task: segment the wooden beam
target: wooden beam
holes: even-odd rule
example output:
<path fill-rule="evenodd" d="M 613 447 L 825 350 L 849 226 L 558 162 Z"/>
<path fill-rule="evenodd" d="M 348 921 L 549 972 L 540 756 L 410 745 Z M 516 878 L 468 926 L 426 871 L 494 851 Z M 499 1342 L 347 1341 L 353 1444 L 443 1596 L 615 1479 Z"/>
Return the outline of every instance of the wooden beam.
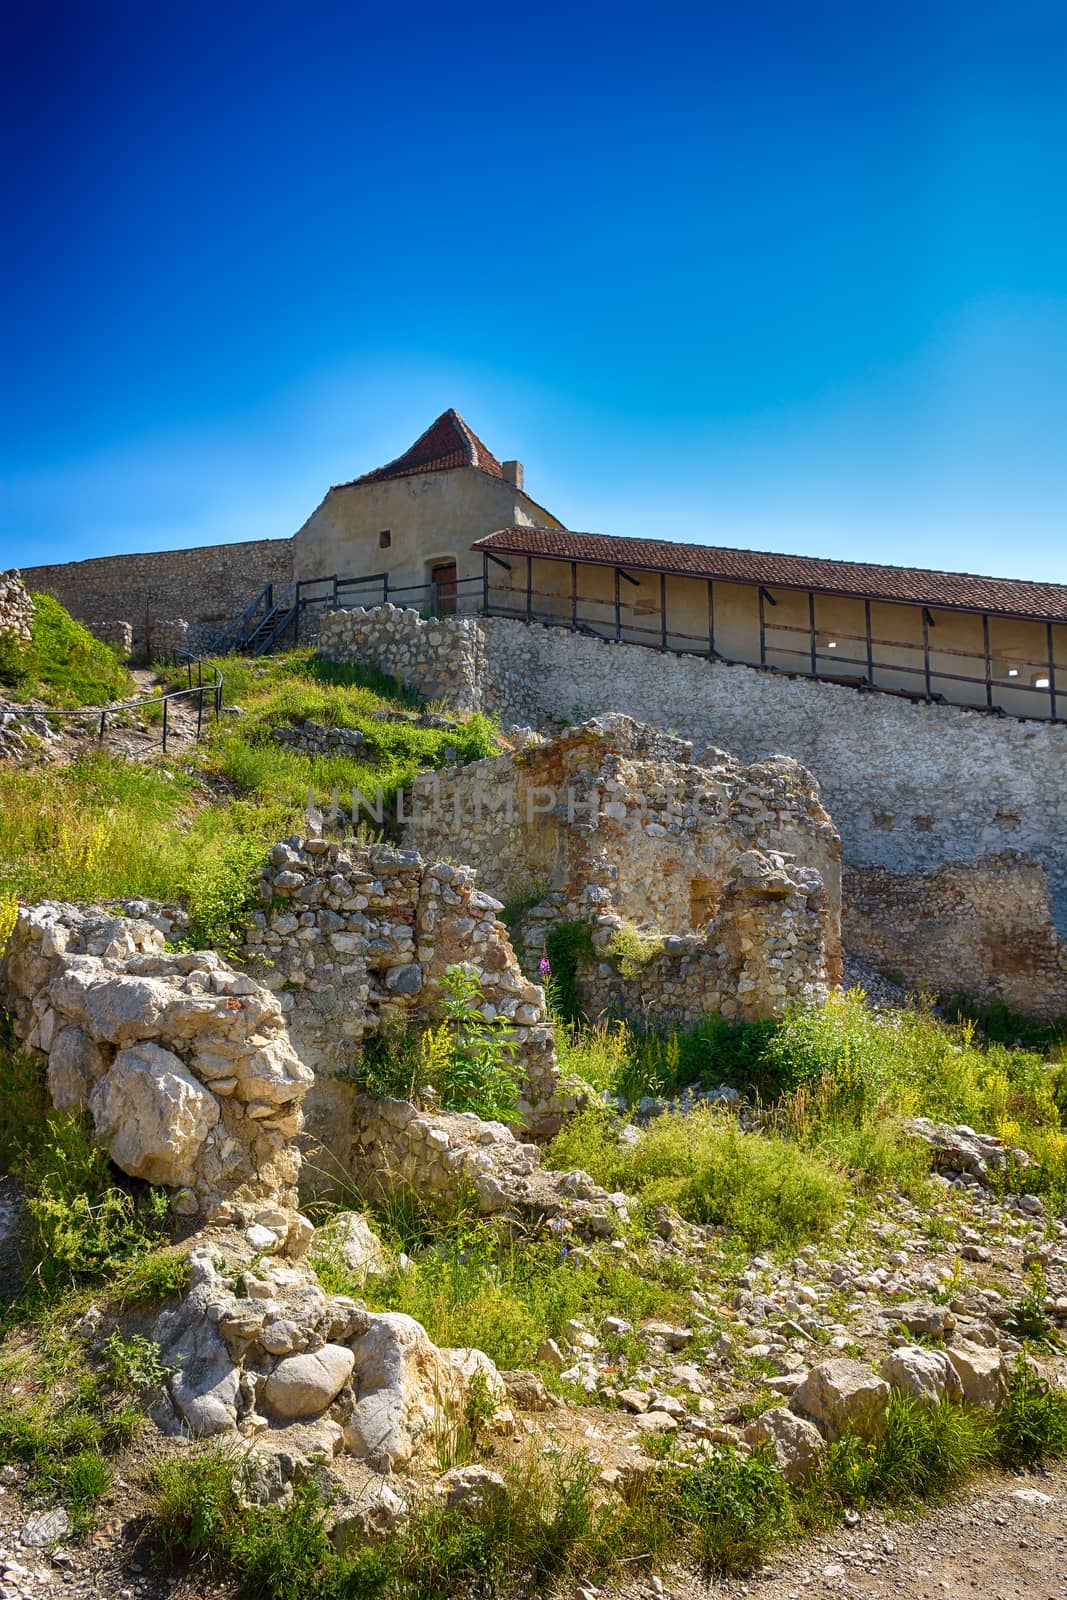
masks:
<path fill-rule="evenodd" d="M 570 564 L 571 570 L 571 625 L 572 631 L 576 631 L 577 623 L 577 562 L 572 560 Z"/>
<path fill-rule="evenodd" d="M 614 605 L 615 639 L 617 643 L 620 639 L 621 633 L 620 577 L 620 571 L 617 566 L 614 570 Z"/>
<path fill-rule="evenodd" d="M 716 654 L 715 641 L 715 616 L 714 583 L 710 578 L 707 582 L 708 639 L 708 652 L 710 657 L 714 658 Z"/>
<path fill-rule="evenodd" d="M 759 640 L 760 666 L 766 666 L 765 620 L 765 592 L 761 584 L 758 588 Z"/>
<path fill-rule="evenodd" d="M 1049 621 L 1047 625 L 1048 681 L 1049 679 L 1050 710 L 1051 718 L 1056 719 L 1056 699 L 1057 695 L 1056 686 L 1053 623 Z"/>
<path fill-rule="evenodd" d="M 483 570 L 482 574 L 483 586 L 483 615 L 489 616 L 489 552 L 483 552 Z"/>
<path fill-rule="evenodd" d="M 817 655 L 817 644 L 815 598 L 814 591 L 809 591 L 809 631 L 810 653 L 810 670 L 813 677 L 818 676 Z"/>
<path fill-rule="evenodd" d="M 532 620 L 532 556 L 526 556 L 526 619 L 529 624 Z"/>
<path fill-rule="evenodd" d="M 922 610 L 924 675 L 925 693 L 926 700 L 930 700 L 932 696 L 931 687 L 931 676 L 929 638 L 929 629 L 932 623 L 929 611 L 923 605 Z"/>
<path fill-rule="evenodd" d="M 666 574 L 661 572 L 660 577 L 661 639 L 661 650 L 667 651 L 667 626 L 666 603 Z"/>
<path fill-rule="evenodd" d="M 982 615 L 983 630 L 985 681 L 987 708 L 993 709 L 992 663 L 990 641 L 990 620 L 988 612 Z"/>
<path fill-rule="evenodd" d="M 871 610 L 871 602 L 868 598 L 865 602 L 865 634 L 868 682 L 872 688 L 874 684 L 874 670 Z"/>

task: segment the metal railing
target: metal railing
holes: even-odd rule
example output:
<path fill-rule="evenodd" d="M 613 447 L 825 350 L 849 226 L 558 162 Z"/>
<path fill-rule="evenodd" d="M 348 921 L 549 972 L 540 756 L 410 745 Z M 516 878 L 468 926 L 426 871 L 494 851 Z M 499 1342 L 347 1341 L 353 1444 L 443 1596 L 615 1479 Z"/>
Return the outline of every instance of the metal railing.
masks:
<path fill-rule="evenodd" d="M 430 581 L 420 584 L 395 584 L 387 571 L 358 577 L 332 576 L 298 580 L 275 599 L 272 585 L 267 583 L 242 614 L 221 633 L 214 647 L 218 653 L 267 654 L 281 646 L 296 647 L 307 634 L 309 622 L 314 613 L 351 606 L 372 607 L 391 602 L 436 615 L 454 615 L 473 594 L 481 605 L 484 601 L 484 577 L 460 578 L 444 583 Z"/>
<path fill-rule="evenodd" d="M 79 717 L 97 722 L 97 740 L 104 741 L 109 716 L 114 719 L 156 704 L 162 705 L 161 734 L 162 753 L 166 754 L 170 729 L 170 706 L 172 702 L 196 696 L 197 707 L 196 742 L 202 734 L 206 700 L 210 700 L 209 712 L 217 723 L 221 714 L 224 675 L 215 663 L 196 658 L 182 656 L 175 659 L 186 667 L 188 683 L 186 688 L 166 691 L 160 694 L 101 707 L 57 708 L 12 705 L 8 708 L 25 716 L 39 716 L 47 718 Z M 205 682 L 205 669 L 211 669 L 211 682 Z M 198 681 L 193 683 L 194 670 Z"/>

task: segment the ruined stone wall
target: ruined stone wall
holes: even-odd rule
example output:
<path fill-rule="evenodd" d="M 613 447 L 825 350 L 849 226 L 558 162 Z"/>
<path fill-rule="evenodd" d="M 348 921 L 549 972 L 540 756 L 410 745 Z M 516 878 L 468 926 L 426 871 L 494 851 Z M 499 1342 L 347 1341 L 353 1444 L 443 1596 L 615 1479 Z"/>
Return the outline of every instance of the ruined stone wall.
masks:
<path fill-rule="evenodd" d="M 843 890 L 845 940 L 850 951 L 912 989 L 949 996 L 962 992 L 981 1002 L 1002 1001 L 1017 1011 L 1052 1019 L 1067 1016 L 1067 944 L 1058 938 L 1052 922 L 1047 873 L 1035 863 L 1008 852 L 963 864 L 950 864 L 925 874 L 894 874 L 883 868 L 845 869 Z"/>
<path fill-rule="evenodd" d="M 415 852 L 313 839 L 275 845 L 260 887 L 264 909 L 253 917 L 241 954 L 249 972 L 278 997 L 296 1052 L 316 1076 L 305 1106 L 309 1136 L 323 1148 L 315 1159 L 324 1187 L 352 1174 L 352 1089 L 345 1080 L 357 1063 L 363 1042 L 400 1022 L 438 1020 L 442 979 L 449 965 L 468 962 L 477 971 L 486 1000 L 485 1012 L 512 1020 L 524 1077 L 520 1090 L 520 1116 L 538 1134 L 554 1131 L 561 1112 L 553 1032 L 546 1013 L 543 991 L 523 976 L 498 915 L 499 903 L 477 889 L 471 868 L 423 859 Z"/>
<path fill-rule="evenodd" d="M 462 682 L 462 705 L 499 713 L 506 727 L 620 711 L 693 740 L 698 756 L 707 744 L 750 762 L 786 752 L 812 773 L 841 836 L 843 861 L 859 873 L 875 868 L 907 879 L 914 916 L 919 912 L 925 876 L 953 863 L 967 864 L 1009 849 L 1031 859 L 1048 874 L 1050 919 L 1034 901 L 1036 939 L 1067 940 L 1067 727 L 909 700 L 752 668 L 675 655 L 503 619 L 465 620 L 463 637 L 453 634 L 445 646 L 452 674 Z M 363 612 L 357 624 L 336 620 L 323 648 L 342 639 L 353 660 L 375 661 L 378 652 L 396 653 L 396 619 Z M 409 685 L 420 689 L 420 661 L 430 647 L 413 612 L 402 627 L 415 641 L 402 665 Z M 897 947 L 884 958 L 898 971 L 910 937 L 911 918 L 900 922 Z M 1043 1009 L 1049 1000 L 1035 987 L 1026 1006 Z M 931 914 L 936 915 L 939 891 L 932 887 Z M 1012 985 L 1018 1001 L 1026 986 Z"/>
<path fill-rule="evenodd" d="M 19 572 L 14 569 L 0 573 L 0 642 L 21 645 L 29 643 L 31 635 L 33 619 L 33 606 L 25 584 Z"/>
<path fill-rule="evenodd" d="M 594 1013 L 606 1007 L 690 1019 L 715 1011 L 747 1017 L 776 1014 L 791 996 L 823 993 L 841 977 L 838 837 L 804 770 L 783 757 L 747 768 L 718 752 L 706 768 L 691 764 L 691 744 L 620 717 L 608 715 L 506 756 L 423 777 L 412 792 L 405 838 L 432 854 L 459 854 L 478 871 L 480 881 L 511 902 L 533 899 L 520 928 L 527 971 L 535 972 L 552 924 L 573 920 L 587 924 L 599 957 L 581 972 L 583 1000 Z M 612 943 L 636 926 L 655 955 L 639 962 L 612 959 Z"/>
<path fill-rule="evenodd" d="M 77 618 L 90 626 L 122 619 L 132 624 L 137 645 L 143 645 L 146 611 L 150 626 L 162 619 L 186 618 L 192 621 L 229 620 L 239 614 L 268 580 L 282 590 L 294 579 L 291 539 L 265 539 L 187 549 L 111 556 L 24 569 L 23 578 L 29 589 L 50 592 Z"/>
<path fill-rule="evenodd" d="M 234 970 L 213 951 L 169 953 L 163 947 L 172 919 L 145 906 L 87 907 L 43 901 L 20 912 L 0 967 L 0 1001 L 10 1008 L 22 1046 L 46 1059 L 49 1092 L 57 1110 L 90 1113 L 97 1137 L 123 1172 L 178 1191 L 178 1209 L 187 1215 L 213 1216 L 235 1201 L 290 1207 L 295 1204 L 299 1156 L 295 1141 L 302 1127 L 301 1100 L 313 1076 L 292 1051 L 277 998 L 245 974 Z"/>

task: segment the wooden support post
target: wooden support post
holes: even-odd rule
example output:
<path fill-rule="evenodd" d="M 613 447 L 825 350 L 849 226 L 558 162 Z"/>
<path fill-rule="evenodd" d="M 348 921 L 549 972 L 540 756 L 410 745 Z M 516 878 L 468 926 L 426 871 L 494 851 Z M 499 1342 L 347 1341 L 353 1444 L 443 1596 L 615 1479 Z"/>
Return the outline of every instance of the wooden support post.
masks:
<path fill-rule="evenodd" d="M 925 698 L 929 701 L 931 697 L 931 676 L 929 638 L 929 629 L 932 621 L 928 609 L 924 606 L 922 610 L 923 638 L 924 679 L 925 689 Z"/>
<path fill-rule="evenodd" d="M 1056 716 L 1056 684 L 1054 646 L 1053 623 L 1049 620 L 1047 627 L 1048 676 L 1050 700 L 1050 715 L 1054 720 Z"/>
<path fill-rule="evenodd" d="M 577 623 L 577 564 L 575 560 L 570 563 L 571 573 L 571 625 L 572 631 L 576 631 Z"/>
<path fill-rule="evenodd" d="M 809 633 L 810 655 L 810 672 L 813 677 L 818 676 L 817 655 L 817 636 L 816 629 L 815 596 L 813 591 L 809 591 Z"/>
<path fill-rule="evenodd" d="M 867 665 L 867 675 L 869 686 L 874 687 L 874 669 L 871 612 L 871 603 L 868 598 L 865 602 L 865 634 Z"/>
<path fill-rule="evenodd" d="M 528 624 L 532 621 L 532 556 L 526 556 L 526 620 Z"/>
<path fill-rule="evenodd" d="M 666 583 L 666 574 L 661 572 L 660 577 L 661 634 L 661 650 L 667 651 Z"/>
<path fill-rule="evenodd" d="M 483 615 L 489 616 L 489 562 L 488 553 L 483 552 L 483 568 L 482 577 L 483 599 Z"/>
<path fill-rule="evenodd" d="M 760 666 L 766 666 L 765 615 L 765 592 L 761 584 L 758 589 L 759 637 L 759 644 Z"/>
<path fill-rule="evenodd" d="M 715 621 L 714 588 L 713 580 L 709 579 L 707 584 L 708 634 L 708 656 L 714 658 L 716 654 L 715 641 Z"/>
<path fill-rule="evenodd" d="M 621 637 L 621 613 L 620 590 L 620 569 L 615 566 L 614 573 L 614 636 L 617 643 Z"/>
<path fill-rule="evenodd" d="M 987 708 L 993 709 L 993 701 L 992 663 L 990 641 L 990 620 L 988 614 L 983 614 L 982 620 L 983 626 L 984 658 L 986 698 Z"/>

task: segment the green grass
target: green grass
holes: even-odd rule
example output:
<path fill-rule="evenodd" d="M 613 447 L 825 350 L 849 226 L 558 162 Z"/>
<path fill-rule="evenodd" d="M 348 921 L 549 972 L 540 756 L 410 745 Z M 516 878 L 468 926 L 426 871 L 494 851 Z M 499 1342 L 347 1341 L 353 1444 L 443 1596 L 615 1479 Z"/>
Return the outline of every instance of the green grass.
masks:
<path fill-rule="evenodd" d="M 235 1576 L 240 1596 L 266 1600 L 449 1600 L 462 1593 L 505 1597 L 572 1588 L 584 1580 L 641 1575 L 666 1561 L 697 1568 L 708 1577 L 749 1572 L 789 1538 L 832 1525 L 847 1508 L 883 1503 L 904 1509 L 945 1496 L 987 1465 L 1026 1466 L 1067 1453 L 1067 1396 L 1018 1369 L 1008 1403 L 998 1414 L 947 1405 L 926 1408 L 894 1395 L 884 1433 L 873 1443 L 846 1436 L 830 1447 L 820 1470 L 806 1486 L 790 1490 L 768 1454 L 758 1450 L 747 1456 L 726 1448 L 695 1464 L 663 1463 L 657 1470 L 631 1480 L 623 1497 L 601 1492 L 592 1463 L 580 1454 L 530 1454 L 501 1464 L 507 1495 L 476 1513 L 446 1511 L 430 1500 L 416 1500 L 406 1521 L 393 1533 L 371 1544 L 355 1539 L 340 1551 L 329 1536 L 329 1499 L 313 1482 L 299 1484 L 290 1507 L 249 1508 L 241 1498 L 242 1467 L 236 1458 L 216 1449 L 170 1459 L 153 1469 L 152 1524 L 168 1557 L 198 1557 Z"/>
<path fill-rule="evenodd" d="M 580 1167 L 605 1187 L 638 1195 L 645 1211 L 664 1203 L 695 1223 L 723 1225 L 755 1249 L 776 1245 L 787 1249 L 825 1234 L 844 1213 L 849 1188 L 842 1175 L 822 1158 L 772 1134 L 742 1133 L 732 1118 L 712 1111 L 658 1117 L 634 1146 L 618 1144 L 618 1119 L 594 1107 L 571 1120 L 547 1149 L 546 1163 L 562 1171 Z"/>
<path fill-rule="evenodd" d="M 0 640 L 0 689 L 16 699 L 38 698 L 55 707 L 72 708 L 84 705 L 103 705 L 132 695 L 134 682 L 112 648 L 98 640 L 50 595 L 36 592 L 31 596 L 35 610 L 30 643 L 22 648 Z"/>

